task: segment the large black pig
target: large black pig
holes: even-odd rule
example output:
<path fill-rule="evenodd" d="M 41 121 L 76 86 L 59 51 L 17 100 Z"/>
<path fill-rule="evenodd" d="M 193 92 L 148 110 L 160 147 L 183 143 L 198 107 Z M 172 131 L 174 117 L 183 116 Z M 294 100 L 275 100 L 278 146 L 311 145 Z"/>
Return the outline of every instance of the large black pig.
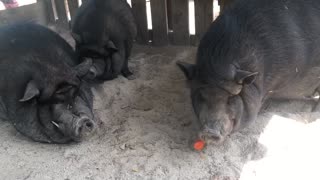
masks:
<path fill-rule="evenodd" d="M 90 88 L 86 86 L 85 81 L 81 79 L 89 72 L 92 62 L 88 61 L 80 63 L 71 46 L 56 33 L 42 26 L 33 24 L 18 24 L 0 28 L 0 115 L 1 119 L 6 119 L 10 121 L 19 132 L 35 141 L 51 143 L 66 143 L 72 141 L 79 141 L 86 137 L 94 131 L 96 124 L 92 111 L 92 101 L 93 99 Z"/>
<path fill-rule="evenodd" d="M 200 42 L 197 53 L 196 65 L 178 62 L 179 67 L 184 71 L 191 84 L 191 96 L 194 110 L 201 125 L 201 130 L 199 138 L 217 143 L 221 143 L 228 135 L 247 126 L 251 122 L 256 119 L 258 113 L 264 101 L 271 98 L 292 99 L 305 99 L 320 91 L 320 0 L 287 0 L 283 1 L 275 0 L 236 0 L 227 7 L 211 26 Z M 316 103 L 314 110 L 318 109 Z"/>
<path fill-rule="evenodd" d="M 91 0 L 83 3 L 77 12 L 72 22 L 72 35 L 76 42 L 76 52 L 80 55 L 80 59 L 93 58 L 93 66 L 90 70 L 91 77 L 104 80 L 110 80 L 116 78 L 121 73 L 126 77 L 132 75 L 128 67 L 128 59 L 130 55 L 134 38 L 136 37 L 137 31 L 134 18 L 131 11 L 131 8 L 125 0 Z"/>

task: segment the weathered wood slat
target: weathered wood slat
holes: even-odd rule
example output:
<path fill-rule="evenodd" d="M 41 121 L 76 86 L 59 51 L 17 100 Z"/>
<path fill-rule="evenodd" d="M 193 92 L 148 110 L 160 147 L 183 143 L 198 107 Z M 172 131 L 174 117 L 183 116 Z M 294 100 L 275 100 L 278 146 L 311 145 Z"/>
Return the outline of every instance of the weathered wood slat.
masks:
<path fill-rule="evenodd" d="M 85 2 L 89 0 L 82 0 L 82 4 L 83 3 Z"/>
<path fill-rule="evenodd" d="M 58 25 L 60 25 L 62 27 L 68 28 L 69 25 L 68 20 L 66 8 L 64 0 L 55 0 L 56 9 L 58 18 Z"/>
<path fill-rule="evenodd" d="M 159 45 L 159 46 L 168 44 L 168 32 L 167 13 L 167 9 L 166 0 L 152 0 L 150 1 L 151 5 L 152 23 L 152 30 L 153 36 L 152 41 L 154 45 Z"/>
<path fill-rule="evenodd" d="M 131 1 L 132 5 L 132 11 L 135 18 L 138 30 L 137 41 L 139 43 L 143 44 L 147 44 L 149 41 L 149 37 L 147 21 L 146 6 L 146 0 L 133 0 Z"/>
<path fill-rule="evenodd" d="M 195 21 L 196 37 L 195 44 L 193 45 L 197 45 L 201 39 L 204 34 L 208 29 L 213 20 L 213 0 L 195 0 Z"/>
<path fill-rule="evenodd" d="M 54 11 L 53 8 L 51 0 L 37 0 L 38 3 L 42 3 L 40 2 L 44 3 L 42 4 L 44 9 L 45 14 L 44 15 L 47 22 L 48 23 L 50 24 L 55 23 Z"/>
<path fill-rule="evenodd" d="M 42 24 L 43 17 L 44 15 L 42 14 L 43 10 L 42 11 L 43 6 L 39 3 L 35 3 L 33 4 L 27 5 L 16 8 L 9 9 L 1 11 L 0 12 L 0 26 L 11 24 L 19 22 L 33 22 Z"/>
<path fill-rule="evenodd" d="M 168 24 L 169 33 L 170 35 L 170 30 L 174 29 L 173 28 L 173 24 L 172 26 L 173 23 L 172 16 L 172 1 L 174 0 L 167 0 L 167 10 Z M 170 40 L 170 37 L 169 38 Z"/>
<path fill-rule="evenodd" d="M 172 2 L 171 0 L 172 13 L 172 17 L 173 39 L 172 44 L 175 45 L 189 45 L 190 42 L 189 28 L 189 2 L 188 0 L 173 0 Z M 202 1 L 204 0 L 200 0 Z"/>
<path fill-rule="evenodd" d="M 79 6 L 78 0 L 67 0 L 70 14 L 71 19 L 71 21 L 74 16 Z"/>
<path fill-rule="evenodd" d="M 220 10 L 223 11 L 226 6 L 227 6 L 231 3 L 232 3 L 233 0 L 218 0 L 218 3 L 220 7 Z"/>

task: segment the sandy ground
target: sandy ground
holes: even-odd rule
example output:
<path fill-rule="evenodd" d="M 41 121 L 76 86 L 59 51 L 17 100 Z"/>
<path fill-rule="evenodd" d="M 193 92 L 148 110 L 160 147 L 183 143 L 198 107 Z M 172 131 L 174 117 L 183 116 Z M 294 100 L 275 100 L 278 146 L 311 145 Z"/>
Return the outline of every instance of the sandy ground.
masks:
<path fill-rule="evenodd" d="M 95 97 L 94 110 L 96 115 L 103 123 L 98 133 L 88 140 L 78 144 L 62 145 L 43 144 L 32 142 L 21 135 L 7 122 L 0 121 L 0 179 L 12 180 L 16 179 L 31 180 L 85 180 L 120 179 L 179 179 L 184 180 L 193 179 L 228 180 L 240 179 L 244 180 L 259 179 L 297 179 L 319 180 L 320 147 L 318 141 L 320 134 L 320 128 L 319 113 L 309 113 L 310 105 L 304 103 L 290 102 L 271 102 L 252 125 L 241 132 L 235 133 L 228 138 L 222 146 L 209 146 L 201 153 L 193 151 L 190 147 L 190 140 L 194 137 L 197 127 L 196 119 L 192 110 L 188 90 L 184 76 L 174 64 L 178 60 L 193 62 L 196 49 L 191 47 L 172 47 L 156 48 L 136 46 L 129 65 L 135 74 L 135 80 L 128 80 L 122 77 L 93 87 Z"/>

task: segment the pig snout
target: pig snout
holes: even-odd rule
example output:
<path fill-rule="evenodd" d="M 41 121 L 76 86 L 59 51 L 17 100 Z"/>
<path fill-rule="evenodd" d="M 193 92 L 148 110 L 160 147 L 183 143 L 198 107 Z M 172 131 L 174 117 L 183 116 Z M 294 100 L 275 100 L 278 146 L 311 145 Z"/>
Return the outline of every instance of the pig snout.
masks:
<path fill-rule="evenodd" d="M 224 136 L 219 129 L 215 128 L 215 129 L 210 128 L 206 126 L 205 126 L 201 132 L 199 134 L 199 138 L 207 142 L 211 142 L 215 144 L 221 144 L 224 140 L 225 137 Z"/>
<path fill-rule="evenodd" d="M 201 130 L 199 134 L 199 138 L 206 141 L 210 143 L 216 144 L 218 145 L 222 143 L 228 135 L 232 132 L 233 126 L 231 121 L 227 120 L 222 120 L 224 121 L 217 121 L 214 123 L 210 123 L 206 125 L 205 124 L 202 130 Z"/>
<path fill-rule="evenodd" d="M 94 132 L 96 128 L 96 124 L 93 120 L 86 116 L 82 116 L 78 118 L 77 118 L 75 123 L 74 126 L 74 137 L 76 141 L 80 141 L 82 138 L 90 135 Z"/>

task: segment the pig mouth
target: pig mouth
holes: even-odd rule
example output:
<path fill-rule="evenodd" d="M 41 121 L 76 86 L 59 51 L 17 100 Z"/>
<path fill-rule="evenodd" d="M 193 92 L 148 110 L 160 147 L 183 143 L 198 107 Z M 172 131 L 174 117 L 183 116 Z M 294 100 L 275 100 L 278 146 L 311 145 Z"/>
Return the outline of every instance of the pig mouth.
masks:
<path fill-rule="evenodd" d="M 62 121 L 61 120 L 51 121 L 56 131 L 57 131 L 62 134 L 63 134 L 64 137 L 68 138 L 73 141 L 77 142 L 81 142 L 84 138 L 89 137 L 95 130 L 95 123 L 89 117 L 85 116 L 77 116 L 73 114 L 72 119 L 69 119 L 68 122 Z"/>
<path fill-rule="evenodd" d="M 57 104 L 59 105 L 47 106 L 40 109 L 40 113 L 38 114 L 38 118 L 42 127 L 41 130 L 47 138 L 50 143 L 66 143 L 74 141 L 75 142 L 79 142 L 91 136 L 95 131 L 97 126 L 95 122 L 94 117 L 84 112 L 77 112 L 77 108 L 73 107 L 70 105 Z M 51 109 L 51 113 L 48 113 L 48 109 Z"/>
<path fill-rule="evenodd" d="M 224 142 L 226 138 L 230 136 L 230 135 L 233 131 L 236 123 L 236 118 L 235 120 L 234 118 L 229 120 L 227 126 L 223 129 L 214 129 L 206 127 L 201 128 L 203 129 L 198 134 L 198 139 L 202 140 L 202 141 L 206 142 L 206 144 L 220 145 Z"/>

